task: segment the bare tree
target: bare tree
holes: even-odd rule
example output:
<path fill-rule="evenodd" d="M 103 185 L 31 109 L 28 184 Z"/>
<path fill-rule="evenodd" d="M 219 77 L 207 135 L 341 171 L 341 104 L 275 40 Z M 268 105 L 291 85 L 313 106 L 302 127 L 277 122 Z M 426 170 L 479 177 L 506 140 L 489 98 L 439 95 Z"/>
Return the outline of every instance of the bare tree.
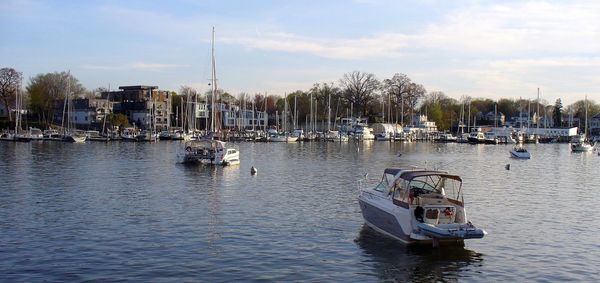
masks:
<path fill-rule="evenodd" d="M 71 98 L 80 97 L 86 92 L 85 88 L 81 85 L 77 79 L 68 72 L 56 72 L 54 73 L 39 74 L 32 78 L 26 88 L 30 96 L 30 109 L 37 114 L 39 121 L 46 123 L 51 122 L 54 116 L 55 104 L 64 100 L 68 94 Z"/>
<path fill-rule="evenodd" d="M 366 73 L 358 71 L 354 71 L 350 73 L 346 73 L 342 79 L 340 79 L 340 86 L 341 86 L 344 98 L 348 104 L 352 104 L 359 114 L 360 115 L 366 115 L 367 106 L 374 98 L 375 100 L 376 93 L 380 88 L 381 84 L 372 73 Z"/>
<path fill-rule="evenodd" d="M 414 114 L 416 107 L 419 102 L 420 99 L 423 98 L 427 91 L 423 85 L 414 83 L 409 84 L 409 89 L 406 100 L 410 110 L 411 115 L 410 116 L 411 120 L 411 124 L 414 124 Z"/>
<path fill-rule="evenodd" d="M 21 84 L 22 78 L 22 73 L 17 71 L 12 68 L 2 68 L 0 71 L 0 98 L 6 109 L 8 113 L 9 121 L 12 121 L 10 107 L 14 101 L 17 91 Z"/>

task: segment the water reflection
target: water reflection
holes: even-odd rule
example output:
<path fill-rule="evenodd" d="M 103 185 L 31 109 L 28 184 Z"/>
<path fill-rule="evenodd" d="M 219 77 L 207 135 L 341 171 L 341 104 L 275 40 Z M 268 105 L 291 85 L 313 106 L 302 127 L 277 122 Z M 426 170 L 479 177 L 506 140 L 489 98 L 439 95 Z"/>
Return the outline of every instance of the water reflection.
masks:
<path fill-rule="evenodd" d="M 391 280 L 400 282 L 417 281 L 423 281 L 427 282 L 438 281 L 456 281 L 464 276 L 461 272 L 473 265 L 482 266 L 484 256 L 461 246 L 444 246 L 437 248 L 432 248 L 429 246 L 406 246 L 394 240 L 381 235 L 364 224 L 358 237 L 355 241 L 363 251 L 368 261 L 367 263 L 372 266 L 376 275 L 380 280 L 387 281 Z"/>

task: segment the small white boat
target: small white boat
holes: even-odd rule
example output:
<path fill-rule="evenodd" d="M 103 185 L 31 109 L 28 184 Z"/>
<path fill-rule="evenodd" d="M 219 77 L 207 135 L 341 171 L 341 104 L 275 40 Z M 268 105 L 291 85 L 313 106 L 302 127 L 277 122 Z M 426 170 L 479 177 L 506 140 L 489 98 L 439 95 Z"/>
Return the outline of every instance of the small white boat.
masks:
<path fill-rule="evenodd" d="M 328 141 L 337 142 L 347 142 L 349 139 L 347 135 L 342 133 L 341 131 L 336 131 L 330 130 L 332 131 L 328 131 L 325 135 L 325 139 Z"/>
<path fill-rule="evenodd" d="M 29 129 L 29 133 L 31 140 L 43 140 L 44 136 L 43 137 L 43 132 L 38 128 L 30 127 Z"/>
<path fill-rule="evenodd" d="M 594 145 L 587 141 L 582 141 L 584 142 L 580 142 L 571 144 L 571 150 L 574 152 L 589 152 L 593 150 L 594 149 Z"/>
<path fill-rule="evenodd" d="M 476 128 L 478 129 L 474 129 L 469 135 L 468 138 L 468 142 L 472 144 L 476 144 L 485 143 L 485 134 L 482 132 L 480 128 Z"/>
<path fill-rule="evenodd" d="M 380 141 L 389 141 L 391 140 L 391 136 L 390 134 L 386 132 L 381 132 L 383 133 L 377 133 L 375 136 L 375 140 Z"/>
<path fill-rule="evenodd" d="M 284 133 L 282 134 L 275 134 L 271 135 L 269 140 L 272 142 L 295 142 L 299 139 L 298 138 L 297 136 L 292 136 Z"/>
<path fill-rule="evenodd" d="M 464 239 L 470 239 L 483 238 L 487 233 L 482 229 L 474 227 L 468 220 L 464 205 L 462 185 L 462 180 L 459 176 L 448 174 L 447 172 L 422 169 L 386 168 L 380 182 L 372 188 L 366 189 L 361 189 L 358 200 L 365 223 L 376 231 L 407 244 L 432 244 L 436 246 L 440 244 L 463 244 Z"/>
<path fill-rule="evenodd" d="M 62 139 L 62 134 L 61 134 L 56 130 L 53 129 L 43 130 L 43 138 L 44 140 L 53 141 L 61 141 Z"/>
<path fill-rule="evenodd" d="M 194 140 L 185 142 L 183 154 L 180 154 L 180 160 L 182 163 L 195 164 L 220 165 L 234 165 L 240 163 L 240 155 L 237 149 L 226 147 L 226 143 L 218 140 Z"/>
<path fill-rule="evenodd" d="M 510 150 L 511 157 L 521 159 L 529 159 L 531 158 L 531 154 L 524 148 L 520 146 L 517 146 Z"/>
<path fill-rule="evenodd" d="M 353 130 L 353 135 L 356 140 L 375 140 L 375 136 L 373 133 L 373 129 L 367 126 L 367 124 L 362 123 L 358 123 L 354 125 Z"/>
<path fill-rule="evenodd" d="M 136 135 L 137 137 L 138 133 L 137 129 L 133 128 L 125 128 L 121 133 L 121 137 L 122 141 L 130 141 L 134 142 L 137 141 Z"/>
<path fill-rule="evenodd" d="M 457 142 L 457 137 L 456 137 L 449 133 L 441 133 L 435 140 L 436 142 L 443 143 L 448 143 Z"/>
<path fill-rule="evenodd" d="M 86 135 L 78 132 L 75 132 L 71 133 L 67 133 L 62 136 L 62 141 L 66 142 L 79 143 L 84 143 L 86 140 Z"/>
<path fill-rule="evenodd" d="M 0 140 L 7 141 L 14 141 L 14 135 L 12 133 L 8 132 L 4 132 L 0 133 Z"/>

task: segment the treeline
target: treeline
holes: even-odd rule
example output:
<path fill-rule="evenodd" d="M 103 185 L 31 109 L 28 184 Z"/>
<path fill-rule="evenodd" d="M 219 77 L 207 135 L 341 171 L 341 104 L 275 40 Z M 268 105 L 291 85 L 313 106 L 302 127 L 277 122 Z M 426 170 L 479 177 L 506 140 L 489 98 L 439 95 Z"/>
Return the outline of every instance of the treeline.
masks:
<path fill-rule="evenodd" d="M 357 117 L 367 117 L 371 123 L 382 122 L 411 124 L 414 116 L 418 114 L 426 114 L 429 120 L 435 122 L 442 131 L 456 126 L 463 110 L 466 121 L 476 119 L 480 124 L 483 114 L 496 110 L 502 113 L 508 118 L 518 116 L 520 111 L 534 113 L 539 107 L 541 116 L 550 117 L 555 121 L 562 121 L 571 116 L 584 120 L 585 100 L 580 100 L 564 108 L 560 99 L 551 104 L 544 100 L 539 101 L 522 99 L 504 98 L 495 101 L 490 99 L 465 96 L 459 100 L 449 97 L 441 91 L 427 91 L 423 85 L 415 82 L 405 74 L 398 73 L 389 78 L 380 80 L 372 73 L 355 71 L 345 74 L 336 82 L 315 83 L 309 90 L 299 90 L 286 94 L 253 94 L 241 93 L 235 96 L 222 90 L 218 90 L 218 97 L 221 102 L 247 109 L 255 109 L 259 111 L 265 111 L 271 115 L 283 112 L 286 98 L 291 112 L 296 109 L 298 123 L 306 121 L 312 110 L 318 121 L 326 121 L 330 108 L 332 120 L 350 116 Z M 12 109 L 17 91 L 23 91 L 26 102 L 25 106 L 30 110 L 31 116 L 43 123 L 51 123 L 55 108 L 53 103 L 64 100 L 66 94 L 72 98 L 93 97 L 107 89 L 86 90 L 70 72 L 59 72 L 39 74 L 29 79 L 23 90 L 22 83 L 22 74 L 12 68 L 1 68 L 0 73 L 0 102 Z M 210 102 L 210 93 L 201 93 L 189 86 L 182 86 L 178 92 L 172 92 L 172 102 L 173 112 L 181 108 L 181 97 Z M 588 112 L 590 116 L 600 112 L 600 106 L 593 101 L 588 101 Z M 471 117 L 467 117 L 469 104 Z"/>

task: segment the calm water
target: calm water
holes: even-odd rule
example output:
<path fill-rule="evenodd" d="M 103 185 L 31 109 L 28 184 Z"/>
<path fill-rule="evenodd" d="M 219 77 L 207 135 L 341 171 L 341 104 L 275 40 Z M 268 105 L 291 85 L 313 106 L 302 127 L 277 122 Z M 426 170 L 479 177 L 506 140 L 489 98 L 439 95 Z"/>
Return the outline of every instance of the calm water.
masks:
<path fill-rule="evenodd" d="M 242 165 L 222 168 L 176 165 L 176 154 L 182 146 L 176 142 L 162 142 L 157 144 L 109 143 L 70 144 L 46 142 L 18 143 L 1 142 L 0 150 L 0 281 L 80 281 L 84 280 L 185 281 L 219 282 L 224 281 L 458 281 L 598 281 L 600 256 L 600 155 L 571 153 L 567 144 L 544 144 L 528 146 L 534 158 L 530 160 L 510 160 L 507 146 L 414 143 L 410 144 L 378 142 L 360 144 L 312 143 L 285 144 L 239 143 L 234 145 L 241 150 Z M 385 167 L 417 165 L 448 170 L 463 177 L 468 214 L 472 222 L 488 231 L 486 239 L 467 241 L 464 248 L 407 248 L 364 227 L 357 201 L 357 180 L 367 173 L 370 179 L 377 180 Z M 249 175 L 252 164 L 259 169 L 258 176 Z"/>

